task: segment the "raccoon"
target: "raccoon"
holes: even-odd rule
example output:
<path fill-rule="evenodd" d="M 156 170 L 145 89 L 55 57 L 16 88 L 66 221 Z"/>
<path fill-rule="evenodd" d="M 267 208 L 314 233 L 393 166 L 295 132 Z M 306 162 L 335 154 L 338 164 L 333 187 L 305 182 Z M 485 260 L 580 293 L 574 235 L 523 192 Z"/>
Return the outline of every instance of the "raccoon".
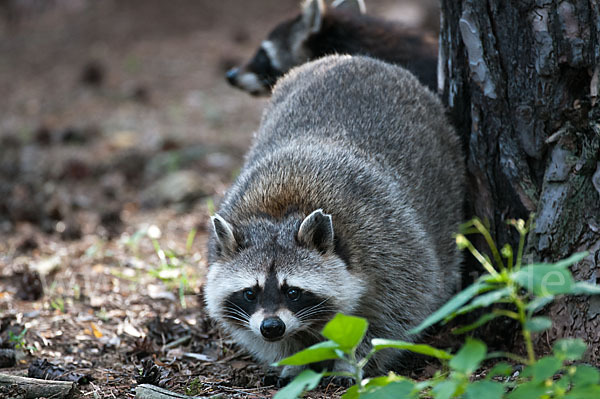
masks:
<path fill-rule="evenodd" d="M 244 348 L 262 362 L 272 363 L 321 340 L 319 331 L 337 312 L 364 317 L 370 322 L 366 338 L 359 348 L 358 356 L 368 353 L 370 340 L 374 337 L 411 340 L 407 332 L 447 300 L 459 282 L 460 257 L 453 238 L 461 220 L 464 179 L 464 162 L 458 137 L 448 122 L 438 98 L 405 69 L 364 56 L 336 56 L 322 58 L 294 69 L 278 82 L 240 174 L 226 194 L 218 212 L 213 216 L 208 255 L 209 269 L 205 286 L 205 300 L 209 315 Z M 397 364 L 399 353 L 392 350 L 375 355 L 365 368 L 367 375 L 382 374 Z M 298 368 L 289 367 L 282 370 L 282 376 L 293 376 Z M 344 369 L 337 362 L 332 369 Z"/>
<path fill-rule="evenodd" d="M 262 43 L 253 58 L 246 65 L 227 71 L 226 77 L 230 84 L 254 95 L 269 95 L 276 80 L 293 67 L 325 55 L 336 54 L 366 55 L 406 67 L 433 91 L 437 91 L 437 41 L 433 38 L 429 38 L 421 32 L 415 32 L 405 28 L 398 24 L 364 15 L 364 5 L 362 0 L 347 0 L 337 1 L 330 7 L 326 7 L 323 0 L 308 0 L 304 2 L 301 14 L 276 26 Z"/>

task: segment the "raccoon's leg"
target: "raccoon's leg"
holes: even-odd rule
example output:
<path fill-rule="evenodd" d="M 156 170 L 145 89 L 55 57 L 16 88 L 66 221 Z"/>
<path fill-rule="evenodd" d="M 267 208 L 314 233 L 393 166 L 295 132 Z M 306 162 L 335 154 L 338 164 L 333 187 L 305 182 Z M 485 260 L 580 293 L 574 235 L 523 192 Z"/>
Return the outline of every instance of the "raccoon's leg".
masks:
<path fill-rule="evenodd" d="M 340 360 L 335 360 L 332 372 L 344 372 L 356 375 L 356 368 L 347 362 Z M 362 379 L 363 375 L 362 370 L 360 370 L 360 378 Z"/>
<path fill-rule="evenodd" d="M 306 366 L 284 366 L 275 383 L 274 382 L 267 385 L 275 385 L 279 387 L 285 386 L 295 377 L 303 371 L 316 365 L 313 365 Z M 352 374 L 356 374 L 356 371 L 354 367 L 345 361 L 338 360 L 331 363 L 328 362 L 330 367 L 328 367 L 324 364 L 317 364 L 316 370 L 321 370 L 328 369 L 333 372 L 343 372 Z M 347 388 L 355 384 L 355 379 L 347 376 L 331 376 L 329 377 L 323 378 L 321 384 L 325 386 L 331 383 Z M 362 370 L 360 376 L 362 381 Z"/>
<path fill-rule="evenodd" d="M 308 366 L 284 366 L 282 367 L 269 367 L 266 371 L 263 381 L 264 385 L 272 385 L 281 388 L 288 384 L 291 380 L 303 371 Z"/>
<path fill-rule="evenodd" d="M 401 356 L 401 352 L 396 349 L 387 348 L 379 351 L 373 355 L 363 370 L 364 374 L 368 377 L 374 377 L 386 375 L 388 371 L 395 369 Z"/>
<path fill-rule="evenodd" d="M 378 351 L 372 356 L 362 371 L 362 377 L 366 376 L 369 377 L 374 377 L 386 375 L 393 367 L 392 367 L 400 352 L 398 350 L 389 348 Z M 357 349 L 356 353 L 357 359 L 363 359 L 370 352 L 372 348 L 370 343 L 373 337 L 371 332 L 367 332 L 367 335 Z"/>
<path fill-rule="evenodd" d="M 285 379 L 291 379 L 298 375 L 299 374 L 307 368 L 307 366 L 284 366 L 280 374 L 280 378 Z"/>
<path fill-rule="evenodd" d="M 344 376 L 332 376 L 324 378 L 321 382 L 321 385 L 326 386 L 330 384 L 334 384 L 343 387 L 348 388 L 353 385 L 357 383 L 354 377 Z M 333 363 L 332 372 L 342 372 L 349 373 L 355 376 L 356 372 L 356 368 L 344 361 L 338 360 Z M 362 380 L 363 375 L 361 369 L 360 374 L 360 380 Z"/>

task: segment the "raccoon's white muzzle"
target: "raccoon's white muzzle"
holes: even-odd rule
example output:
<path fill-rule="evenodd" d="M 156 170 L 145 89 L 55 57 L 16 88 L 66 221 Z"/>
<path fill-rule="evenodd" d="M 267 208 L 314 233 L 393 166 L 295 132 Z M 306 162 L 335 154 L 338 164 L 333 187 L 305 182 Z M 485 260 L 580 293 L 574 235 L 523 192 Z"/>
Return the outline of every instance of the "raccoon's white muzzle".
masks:
<path fill-rule="evenodd" d="M 249 325 L 251 330 L 258 336 L 262 337 L 265 341 L 272 342 L 279 341 L 292 334 L 300 328 L 300 323 L 296 317 L 287 309 L 281 309 L 273 314 L 265 314 L 264 310 L 262 309 L 255 312 L 250 318 Z"/>
<path fill-rule="evenodd" d="M 246 72 L 238 68 L 233 68 L 226 73 L 226 78 L 230 84 L 243 90 L 248 92 L 253 95 L 265 95 L 270 93 L 270 89 L 262 83 L 258 76 L 254 73 L 250 72 Z"/>

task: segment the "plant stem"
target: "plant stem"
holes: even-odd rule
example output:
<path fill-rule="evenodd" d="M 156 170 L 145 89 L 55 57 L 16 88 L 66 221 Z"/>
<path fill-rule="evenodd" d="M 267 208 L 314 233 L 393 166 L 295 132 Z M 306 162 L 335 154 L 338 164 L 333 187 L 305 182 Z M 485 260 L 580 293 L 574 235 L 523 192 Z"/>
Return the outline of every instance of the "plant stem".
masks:
<path fill-rule="evenodd" d="M 351 378 L 355 378 L 356 376 L 354 373 L 342 371 L 338 371 L 336 372 L 326 372 L 322 375 L 325 377 L 334 376 L 347 377 Z"/>
<path fill-rule="evenodd" d="M 484 237 L 489 247 L 498 266 L 501 270 L 504 269 L 504 264 L 502 260 L 495 244 L 489 232 L 483 224 L 478 218 L 473 219 L 473 224 L 477 229 Z"/>
<path fill-rule="evenodd" d="M 359 392 L 363 392 L 362 381 L 362 368 L 361 364 L 362 362 L 357 360 L 356 355 L 356 346 L 351 352 L 349 361 L 353 368 L 353 377 L 358 387 Z"/>
<path fill-rule="evenodd" d="M 167 262 L 165 253 L 160 246 L 159 242 L 155 239 L 152 239 L 152 243 L 156 253 L 160 261 L 162 267 L 168 267 L 168 263 Z"/>
<path fill-rule="evenodd" d="M 500 278 L 500 276 L 491 263 L 476 249 L 470 241 L 466 240 L 466 246 L 475 258 L 479 261 L 489 274 L 490 274 L 496 278 Z"/>
<path fill-rule="evenodd" d="M 527 222 L 523 226 L 519 227 L 519 225 L 515 225 L 520 235 L 520 239 L 519 244 L 517 255 L 517 265 L 516 263 L 517 271 L 521 266 L 525 240 L 528 233 L 532 227 L 534 214 L 532 213 L 529 218 Z"/>
<path fill-rule="evenodd" d="M 535 355 L 533 347 L 533 345 L 531 337 L 531 332 L 523 326 L 522 334 L 525 340 L 527 352 L 528 354 L 528 364 L 530 365 L 534 363 L 535 363 Z"/>
<path fill-rule="evenodd" d="M 501 316 L 505 316 L 511 318 L 520 322 L 521 320 L 520 315 L 514 312 L 506 310 L 500 309 L 495 309 L 494 308 L 493 313 Z"/>
<path fill-rule="evenodd" d="M 486 355 L 486 359 L 503 358 L 505 358 L 510 359 L 519 363 L 526 364 L 527 364 L 529 360 L 518 355 L 508 352 L 501 351 L 497 351 L 495 352 L 491 352 Z"/>
<path fill-rule="evenodd" d="M 517 253 L 517 258 L 516 267 L 517 271 L 521 266 L 523 253 L 525 240 L 526 234 L 521 233 L 520 236 L 519 245 Z"/>
<path fill-rule="evenodd" d="M 535 354 L 531 337 L 531 332 L 526 326 L 527 318 L 525 310 L 526 306 L 518 295 L 515 295 L 514 302 L 518 310 L 519 320 L 521 324 L 522 330 L 522 335 L 525 341 L 529 365 L 535 363 Z"/>
<path fill-rule="evenodd" d="M 197 229 L 195 228 L 193 228 L 189 233 L 187 237 L 186 244 L 186 253 L 189 254 L 190 254 L 192 247 L 193 243 L 197 233 Z"/>
<path fill-rule="evenodd" d="M 513 263 L 514 261 L 512 251 L 511 249 L 510 257 L 507 258 L 508 266 L 508 271 L 511 272 L 512 272 L 513 268 Z"/>
<path fill-rule="evenodd" d="M 357 363 L 358 368 L 363 369 L 365 366 L 373 355 L 374 355 L 376 351 L 374 349 L 370 349 L 372 350 L 362 359 Z"/>

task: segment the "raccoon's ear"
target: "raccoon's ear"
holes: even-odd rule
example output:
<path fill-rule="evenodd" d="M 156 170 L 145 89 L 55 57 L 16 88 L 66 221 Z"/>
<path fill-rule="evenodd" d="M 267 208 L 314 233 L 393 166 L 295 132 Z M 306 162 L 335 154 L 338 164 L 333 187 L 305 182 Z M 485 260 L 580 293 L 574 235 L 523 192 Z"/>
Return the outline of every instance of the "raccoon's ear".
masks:
<path fill-rule="evenodd" d="M 297 235 L 297 239 L 300 244 L 317 249 L 318 250 L 323 253 L 331 251 L 334 249 L 334 233 L 331 215 L 323 213 L 322 209 L 318 209 L 313 212 L 304 219 L 299 228 Z"/>
<path fill-rule="evenodd" d="M 330 5 L 334 8 L 337 8 L 348 12 L 357 15 L 366 13 L 366 8 L 365 4 L 363 0 L 336 0 Z"/>
<path fill-rule="evenodd" d="M 211 219 L 218 247 L 220 253 L 224 255 L 229 255 L 233 253 L 237 249 L 238 245 L 235 239 L 231 225 L 224 219 L 220 215 L 216 214 L 210 218 Z"/>
<path fill-rule="evenodd" d="M 322 18 L 325 12 L 326 5 L 323 0 L 306 0 L 302 6 L 302 19 L 304 23 L 308 30 L 312 33 L 316 33 L 320 31 L 322 22 Z"/>

